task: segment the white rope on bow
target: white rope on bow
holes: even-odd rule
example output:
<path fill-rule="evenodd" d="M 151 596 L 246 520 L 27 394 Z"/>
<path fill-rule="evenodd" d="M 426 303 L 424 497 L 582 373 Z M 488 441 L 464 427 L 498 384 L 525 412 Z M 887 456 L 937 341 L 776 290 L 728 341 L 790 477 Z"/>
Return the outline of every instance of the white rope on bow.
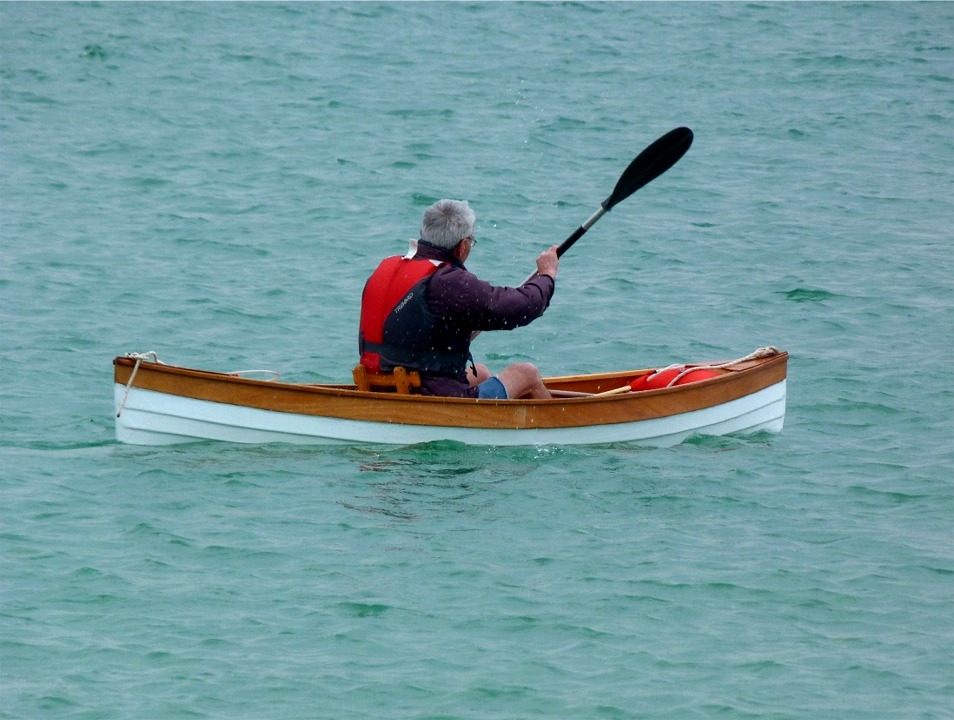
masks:
<path fill-rule="evenodd" d="M 129 392 L 132 386 L 140 366 L 143 361 L 151 362 L 157 364 L 166 364 L 159 360 L 156 351 L 150 351 L 145 353 L 126 353 L 125 357 L 136 360 L 128 382 L 125 387 L 125 392 L 116 415 L 116 417 L 120 417 L 125 407 L 128 398 Z M 261 369 L 253 370 L 239 370 L 226 373 L 228 376 L 239 377 L 256 374 L 271 375 L 266 381 L 276 381 L 280 379 L 280 374 L 274 371 Z"/>
<path fill-rule="evenodd" d="M 645 378 L 650 381 L 661 373 L 674 370 L 680 370 L 665 387 L 673 387 L 677 381 L 686 375 L 700 369 L 718 369 L 723 368 L 751 360 L 778 355 L 781 351 L 773 345 L 759 348 L 753 352 L 741 358 L 721 363 L 688 367 L 684 364 L 676 364 L 638 376 L 636 378 Z M 624 394 L 633 390 L 632 385 L 635 379 L 629 383 L 614 389 L 594 394 L 592 397 L 598 397 Z"/>
<path fill-rule="evenodd" d="M 123 411 L 128 398 L 129 392 L 141 364 L 144 360 L 158 364 L 165 364 L 159 360 L 156 351 L 150 351 L 145 353 L 126 353 L 125 357 L 137 360 L 136 361 L 130 376 L 129 380 L 126 385 L 123 399 L 120 404 L 116 417 L 120 417 Z"/>
<path fill-rule="evenodd" d="M 264 369 L 256 369 L 252 370 L 239 370 L 226 373 L 228 376 L 241 377 L 247 375 L 252 375 L 257 374 L 268 375 L 272 376 L 265 381 L 276 381 L 280 379 L 280 374 L 275 371 Z"/>
<path fill-rule="evenodd" d="M 684 368 L 665 387 L 672 387 L 681 379 L 685 376 L 697 370 L 721 369 L 730 366 L 751 360 L 774 356 L 780 353 L 779 349 L 773 346 L 766 346 L 758 348 L 751 353 L 741 358 L 717 364 L 700 365 L 688 368 L 684 365 L 674 365 L 657 371 L 650 376 L 651 377 L 663 371 L 680 367 Z"/>
<path fill-rule="evenodd" d="M 758 348 L 751 353 L 741 358 L 719 364 L 706 366 L 706 367 L 719 368 L 736 364 L 751 360 L 778 355 L 781 351 L 776 346 L 767 346 Z"/>
<path fill-rule="evenodd" d="M 664 372 L 678 369 L 679 371 L 666 386 L 666 388 L 676 386 L 677 382 L 687 375 L 697 370 L 714 370 L 723 368 L 751 360 L 774 356 L 780 353 L 779 349 L 773 346 L 766 346 L 757 349 L 751 353 L 741 358 L 717 364 L 700 365 L 689 367 L 683 364 L 676 364 L 656 370 L 647 376 L 648 381 Z"/>

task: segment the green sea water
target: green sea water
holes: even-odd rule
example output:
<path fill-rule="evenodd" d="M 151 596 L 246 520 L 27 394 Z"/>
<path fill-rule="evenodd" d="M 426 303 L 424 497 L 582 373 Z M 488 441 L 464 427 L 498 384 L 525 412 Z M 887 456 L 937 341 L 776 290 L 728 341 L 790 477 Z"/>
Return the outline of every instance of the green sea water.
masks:
<path fill-rule="evenodd" d="M 954 3 L 360 3 L 0 3 L 0 718 L 494 719 L 751 718 L 890 720 L 954 715 Z M 770 343 L 792 353 L 784 433 L 690 441 L 663 451 L 630 446 L 479 448 L 441 443 L 399 448 L 188 445 L 161 449 L 114 442 L 111 360 L 116 355 L 154 350 L 165 362 L 217 370 L 269 368 L 296 382 L 346 381 L 355 362 L 359 289 L 380 258 L 403 250 L 427 205 L 442 197 L 467 198 L 479 215 L 472 271 L 498 284 L 520 283 L 543 248 L 561 241 L 600 205 L 631 158 L 655 138 L 680 124 L 693 128 L 696 142 L 680 164 L 615 208 L 564 256 L 551 309 L 529 328 L 480 336 L 474 354 L 493 367 L 528 359 L 552 375 L 737 357 Z"/>

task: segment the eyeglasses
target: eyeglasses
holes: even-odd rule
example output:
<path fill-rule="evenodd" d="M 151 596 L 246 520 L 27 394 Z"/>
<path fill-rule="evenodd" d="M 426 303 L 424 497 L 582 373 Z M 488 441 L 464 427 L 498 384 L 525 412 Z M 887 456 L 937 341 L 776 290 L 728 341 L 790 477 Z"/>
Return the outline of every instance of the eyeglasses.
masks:
<path fill-rule="evenodd" d="M 472 235 L 471 235 L 464 238 L 462 239 L 467 240 L 469 240 L 472 247 L 473 246 L 477 244 L 477 242 L 476 238 Z"/>

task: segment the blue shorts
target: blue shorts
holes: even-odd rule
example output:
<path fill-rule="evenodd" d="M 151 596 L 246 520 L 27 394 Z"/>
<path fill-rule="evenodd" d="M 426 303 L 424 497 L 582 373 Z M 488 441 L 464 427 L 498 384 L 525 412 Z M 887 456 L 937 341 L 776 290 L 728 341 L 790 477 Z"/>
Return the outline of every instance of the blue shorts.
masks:
<path fill-rule="evenodd" d="M 478 392 L 478 399 L 498 399 L 496 400 L 508 399 L 507 391 L 505 387 L 498 377 L 493 376 L 477 386 Z"/>

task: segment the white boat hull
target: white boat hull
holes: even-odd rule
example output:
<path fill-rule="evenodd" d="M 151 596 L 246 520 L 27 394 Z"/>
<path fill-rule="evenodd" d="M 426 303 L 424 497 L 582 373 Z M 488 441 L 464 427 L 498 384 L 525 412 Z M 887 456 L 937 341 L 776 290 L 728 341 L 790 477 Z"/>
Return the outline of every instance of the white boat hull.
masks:
<path fill-rule="evenodd" d="M 422 425 L 353 420 L 259 409 L 185 397 L 132 387 L 128 391 L 124 384 L 114 384 L 115 409 L 122 410 L 116 421 L 116 437 L 120 442 L 142 445 L 163 445 L 210 440 L 240 443 L 351 444 L 407 445 L 444 440 L 484 446 L 578 445 L 628 442 L 657 447 L 672 446 L 694 435 L 746 434 L 760 431 L 781 432 L 784 421 L 787 383 L 783 380 L 752 394 L 711 407 L 663 417 L 622 423 L 552 428 L 507 429 Z"/>

